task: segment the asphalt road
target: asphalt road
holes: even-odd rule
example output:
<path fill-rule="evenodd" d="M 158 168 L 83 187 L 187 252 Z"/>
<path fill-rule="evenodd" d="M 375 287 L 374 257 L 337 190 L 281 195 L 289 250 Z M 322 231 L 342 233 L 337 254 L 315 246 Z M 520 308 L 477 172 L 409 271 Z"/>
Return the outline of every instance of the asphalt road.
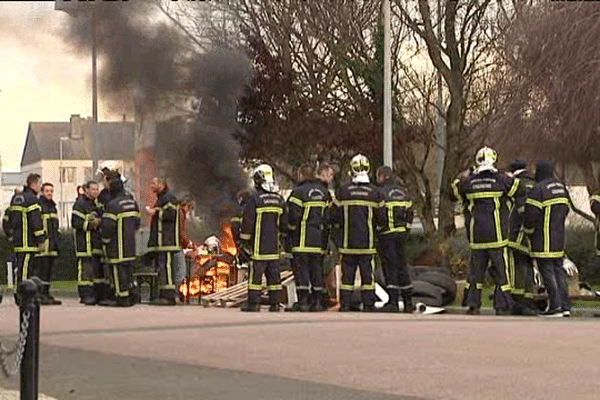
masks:
<path fill-rule="evenodd" d="M 145 305 L 127 309 L 85 307 L 68 298 L 63 306 L 42 308 L 41 392 L 59 399 L 270 399 L 575 399 L 596 399 L 600 390 L 600 343 L 597 339 L 600 327 L 598 319 L 553 319 L 484 316 L 442 315 L 432 316 L 347 313 L 241 313 L 236 309 L 204 308 L 197 306 L 155 308 Z M 0 338 L 15 335 L 18 315 L 15 306 L 7 303 L 0 305 Z M 18 388 L 18 380 L 0 378 L 0 388 Z"/>

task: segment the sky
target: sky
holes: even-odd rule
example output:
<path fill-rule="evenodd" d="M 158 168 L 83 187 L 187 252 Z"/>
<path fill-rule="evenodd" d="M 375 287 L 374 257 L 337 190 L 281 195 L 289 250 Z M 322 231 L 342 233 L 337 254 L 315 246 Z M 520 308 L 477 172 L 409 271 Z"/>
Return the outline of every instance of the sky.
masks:
<path fill-rule="evenodd" d="M 63 12 L 54 10 L 54 2 L 0 2 L 0 158 L 2 165 L 2 171 L 18 171 L 20 167 L 20 160 L 29 122 L 48 121 L 68 122 L 71 114 L 79 114 L 83 117 L 91 115 L 91 57 L 81 56 L 63 41 L 63 29 L 70 16 Z M 99 121 L 114 119 L 103 110 L 103 105 L 100 98 L 99 107 Z"/>

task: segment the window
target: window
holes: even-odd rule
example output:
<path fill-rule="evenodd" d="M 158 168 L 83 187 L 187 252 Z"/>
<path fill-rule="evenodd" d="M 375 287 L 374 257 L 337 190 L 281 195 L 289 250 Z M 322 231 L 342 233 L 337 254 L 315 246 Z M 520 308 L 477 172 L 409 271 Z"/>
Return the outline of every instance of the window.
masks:
<path fill-rule="evenodd" d="M 60 169 L 60 182 L 63 183 L 74 183 L 75 181 L 76 170 L 75 167 L 64 167 Z"/>

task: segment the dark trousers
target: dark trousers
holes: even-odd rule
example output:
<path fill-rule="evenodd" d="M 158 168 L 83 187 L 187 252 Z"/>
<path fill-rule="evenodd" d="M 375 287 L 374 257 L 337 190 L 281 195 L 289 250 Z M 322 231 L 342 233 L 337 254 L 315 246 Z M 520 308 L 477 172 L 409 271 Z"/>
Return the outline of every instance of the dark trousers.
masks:
<path fill-rule="evenodd" d="M 324 291 L 323 268 L 323 255 L 318 253 L 294 253 L 292 262 L 298 297 L 299 304 L 310 304 L 310 290 L 312 285 L 313 302 L 320 300 Z"/>
<path fill-rule="evenodd" d="M 159 293 L 159 297 L 162 298 L 174 299 L 177 297 L 176 288 L 174 281 L 174 264 L 176 251 L 158 251 L 156 254 L 155 261 L 156 269 L 158 274 L 157 279 Z"/>
<path fill-rule="evenodd" d="M 39 256 L 34 258 L 34 270 L 31 276 L 36 276 L 41 280 L 43 285 L 42 290 L 42 295 L 49 295 L 49 292 L 51 283 L 52 271 L 56 257 L 54 256 Z"/>
<path fill-rule="evenodd" d="M 509 294 L 511 288 L 508 279 L 507 269 L 508 267 L 508 251 L 507 247 L 493 249 L 483 249 L 471 250 L 471 263 L 468 280 L 469 288 L 467 298 L 467 305 L 471 308 L 481 308 L 481 294 L 485 279 L 485 273 L 488 266 L 488 262 L 491 261 L 490 275 L 494 280 L 498 290 L 495 293 L 494 306 L 496 310 L 509 310 L 512 305 L 512 300 Z"/>
<path fill-rule="evenodd" d="M 382 235 L 379 240 L 379 253 L 382 263 L 383 270 L 386 282 L 386 289 L 390 297 L 390 303 L 397 303 L 400 291 L 410 289 L 411 285 L 410 277 L 408 272 L 405 246 L 406 234 L 398 234 Z"/>
<path fill-rule="evenodd" d="M 16 252 L 15 257 L 15 262 L 13 267 L 15 287 L 16 289 L 22 281 L 29 279 L 35 271 L 35 267 L 34 258 L 36 253 L 30 252 Z"/>
<path fill-rule="evenodd" d="M 263 274 L 266 275 L 268 294 L 269 292 L 269 302 L 271 305 L 280 303 L 282 294 L 282 290 L 280 270 L 281 270 L 280 260 L 251 260 L 249 263 L 249 275 L 248 298 L 248 302 L 252 304 L 256 304 L 260 303 L 260 296 L 262 288 L 262 278 Z"/>
<path fill-rule="evenodd" d="M 370 307 L 374 306 L 375 300 L 375 283 L 373 278 L 374 262 L 374 256 L 369 254 L 361 255 L 352 255 L 344 254 L 342 257 L 342 280 L 340 288 L 340 307 L 343 309 L 349 309 L 350 307 L 352 294 L 354 289 L 356 270 L 360 270 L 362 284 L 361 287 L 362 300 L 365 307 Z"/>
<path fill-rule="evenodd" d="M 123 263 L 109 264 L 109 267 L 111 275 L 110 279 L 112 288 L 117 299 L 122 299 L 130 297 L 131 293 L 130 292 L 133 287 L 133 262 L 121 262 Z"/>
<path fill-rule="evenodd" d="M 94 255 L 90 257 L 78 257 L 78 291 L 80 298 L 84 299 L 86 298 L 91 299 L 102 300 L 108 297 L 109 291 L 108 280 L 107 278 L 99 256 Z"/>
<path fill-rule="evenodd" d="M 544 285 L 548 293 L 549 299 L 549 311 L 570 311 L 571 306 L 566 279 L 566 274 L 562 267 L 563 263 L 563 258 L 537 258 L 536 261 L 541 274 L 544 281 Z"/>

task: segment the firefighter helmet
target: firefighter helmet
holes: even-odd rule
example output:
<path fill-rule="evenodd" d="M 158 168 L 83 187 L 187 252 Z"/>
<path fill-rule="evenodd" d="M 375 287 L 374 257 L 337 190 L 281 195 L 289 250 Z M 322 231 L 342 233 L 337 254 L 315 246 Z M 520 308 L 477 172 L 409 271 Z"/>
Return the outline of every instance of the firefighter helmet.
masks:
<path fill-rule="evenodd" d="M 277 187 L 274 180 L 274 176 L 272 167 L 267 164 L 262 164 L 254 169 L 252 176 L 254 182 L 255 188 L 261 188 L 266 191 L 271 192 L 277 191 Z"/>
<path fill-rule="evenodd" d="M 492 166 L 496 163 L 497 159 L 497 155 L 496 151 L 488 147 L 482 147 L 477 153 L 475 159 L 476 163 L 478 167 L 486 166 Z"/>
<path fill-rule="evenodd" d="M 370 163 L 367 157 L 361 154 L 356 154 L 352 159 L 350 164 L 353 180 L 354 182 L 369 183 L 369 175 L 368 175 L 370 168 Z"/>

